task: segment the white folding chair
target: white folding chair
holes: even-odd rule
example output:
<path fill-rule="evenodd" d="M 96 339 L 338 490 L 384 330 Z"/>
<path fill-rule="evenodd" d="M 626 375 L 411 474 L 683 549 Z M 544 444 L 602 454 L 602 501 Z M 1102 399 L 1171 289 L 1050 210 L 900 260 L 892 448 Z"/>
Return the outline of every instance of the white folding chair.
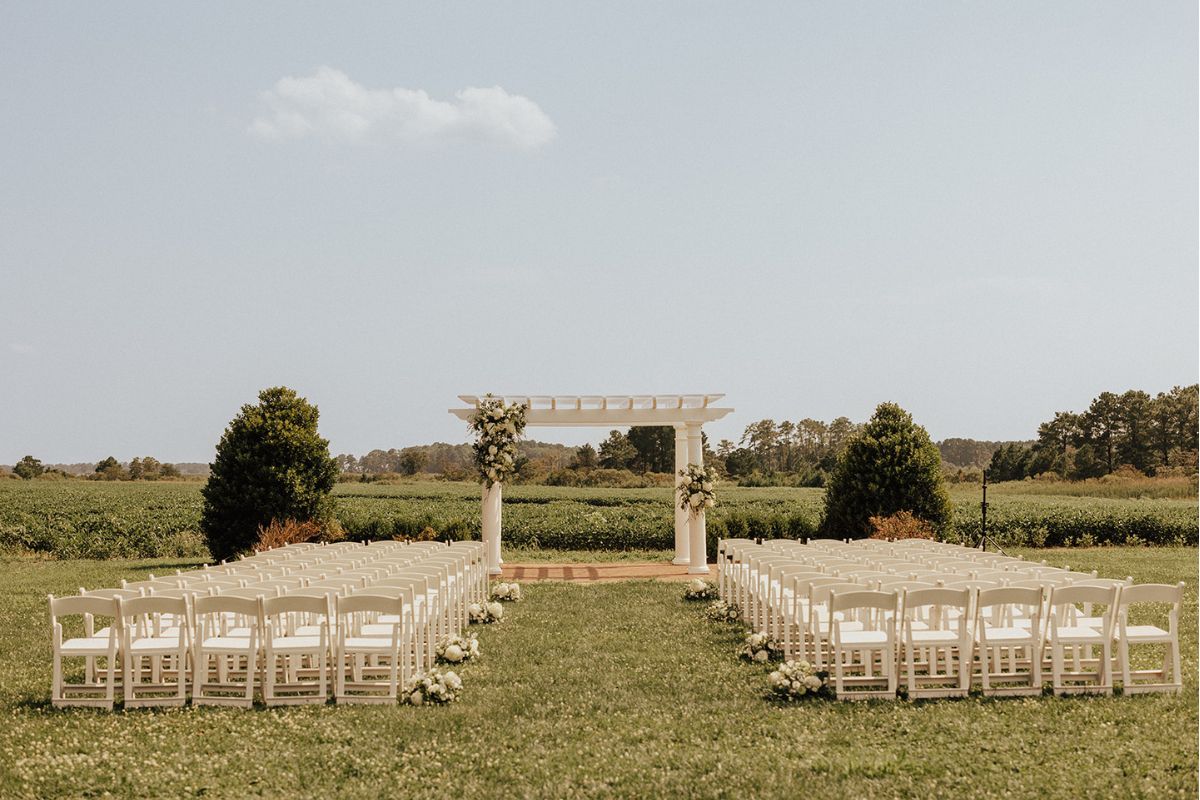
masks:
<path fill-rule="evenodd" d="M 895 698 L 897 689 L 895 630 L 898 598 L 895 592 L 859 591 L 832 591 L 829 606 L 832 627 L 830 647 L 837 699 Z M 852 628 L 846 623 L 851 620 L 859 623 Z"/>
<path fill-rule="evenodd" d="M 53 655 L 51 698 L 53 707 L 83 706 L 112 709 L 118 675 L 117 663 L 120 635 L 119 599 L 115 597 L 86 596 L 57 598 L 48 595 Z M 94 664 L 96 659 L 104 658 L 104 670 L 91 669 L 92 675 L 86 675 L 82 683 L 68 683 L 64 676 L 64 658 L 81 657 Z M 63 617 L 71 618 L 77 616 L 82 618 L 82 636 L 64 639 Z M 104 635 L 96 635 L 96 618 L 111 620 Z"/>
<path fill-rule="evenodd" d="M 335 693 L 338 704 L 375 703 L 397 703 L 399 688 L 408 681 L 408 670 L 413 642 L 411 619 L 411 609 L 407 608 L 402 597 L 382 594 L 361 593 L 337 598 L 337 645 L 335 653 Z M 375 624 L 380 615 L 392 615 L 397 621 L 390 624 L 390 635 L 364 636 L 362 629 L 365 624 Z"/>
<path fill-rule="evenodd" d="M 187 699 L 190 648 L 188 618 L 188 602 L 185 597 L 150 596 L 118 601 L 121 620 L 122 639 L 124 704 L 126 708 L 153 706 L 184 706 Z M 150 680 L 143 680 L 147 672 Z"/>
<path fill-rule="evenodd" d="M 965 697 L 969 693 L 973 663 L 973 638 L 969 625 L 972 589 L 906 588 L 902 600 L 903 613 L 902 661 L 904 665 L 909 699 L 958 696 Z M 945 665 L 940 672 L 939 665 Z"/>
<path fill-rule="evenodd" d="M 1181 692 L 1182 688 L 1179 634 L 1179 616 L 1182 602 L 1184 582 L 1174 585 L 1146 584 L 1123 587 L 1118 601 L 1117 644 L 1117 658 L 1121 674 L 1124 694 L 1155 692 Z M 1164 649 L 1159 669 L 1132 669 L 1130 645 L 1147 646 L 1160 646 Z M 1150 623 L 1147 616 L 1156 608 L 1164 604 L 1169 606 L 1166 630 Z M 1130 622 L 1130 610 L 1133 610 L 1134 624 Z"/>
<path fill-rule="evenodd" d="M 1042 667 L 1043 635 L 1041 621 L 1043 610 L 1043 590 L 1039 588 L 1004 587 L 978 590 L 974 625 L 983 693 L 988 696 L 1039 695 L 1042 691 Z M 1014 619 L 1028 619 L 1029 625 L 1014 625 Z"/>
<path fill-rule="evenodd" d="M 259 599 L 255 597 L 200 596 L 193 600 L 193 616 L 196 626 L 193 636 L 193 704 L 198 705 L 230 705 L 251 707 L 260 660 L 262 637 Z M 217 680 L 210 680 L 210 671 L 215 668 Z"/>
<path fill-rule="evenodd" d="M 1092 586 L 1069 586 L 1052 588 L 1049 599 L 1047 642 L 1051 651 L 1053 692 L 1057 695 L 1088 692 L 1092 693 L 1111 694 L 1113 689 L 1111 647 L 1115 614 L 1121 589 L 1118 584 L 1107 588 Z M 1106 610 L 1098 619 L 1099 625 L 1085 624 L 1079 618 L 1091 614 L 1095 604 L 1103 604 Z M 1065 665 L 1066 652 L 1070 648 L 1073 671 L 1068 672 Z M 1099 648 L 1101 655 L 1098 660 L 1091 657 L 1094 648 Z M 1080 608 L 1086 603 L 1087 609 Z"/>
<path fill-rule="evenodd" d="M 290 594 L 285 596 L 262 598 L 264 667 L 263 700 L 267 706 L 324 703 L 328 700 L 329 671 L 332 658 L 329 598 L 325 595 Z"/>

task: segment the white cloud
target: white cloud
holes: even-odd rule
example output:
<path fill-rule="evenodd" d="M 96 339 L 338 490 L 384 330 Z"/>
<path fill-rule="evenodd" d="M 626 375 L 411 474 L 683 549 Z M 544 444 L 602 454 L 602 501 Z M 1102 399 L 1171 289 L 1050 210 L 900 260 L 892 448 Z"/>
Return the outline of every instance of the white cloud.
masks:
<path fill-rule="evenodd" d="M 36 348 L 32 345 L 21 342 L 12 342 L 8 344 L 9 351 L 21 355 L 31 355 L 36 352 Z"/>
<path fill-rule="evenodd" d="M 454 101 L 434 100 L 425 91 L 402 88 L 371 89 L 361 85 L 339 70 L 322 66 L 308 77 L 284 77 L 261 96 L 267 111 L 253 120 L 248 130 L 253 136 L 270 141 L 315 136 L 353 144 L 392 142 L 418 143 L 454 139 L 473 139 L 490 141 L 525 149 L 535 149 L 553 140 L 557 127 L 535 102 L 524 96 L 511 94 L 499 86 L 488 88 L 469 87 L 456 92 Z"/>

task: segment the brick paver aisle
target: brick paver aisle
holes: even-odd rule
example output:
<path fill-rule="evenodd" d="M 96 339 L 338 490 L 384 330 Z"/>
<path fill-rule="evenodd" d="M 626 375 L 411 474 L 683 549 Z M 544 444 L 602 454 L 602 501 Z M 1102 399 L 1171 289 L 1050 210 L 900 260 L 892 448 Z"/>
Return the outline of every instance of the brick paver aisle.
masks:
<path fill-rule="evenodd" d="M 709 565 L 710 573 L 706 576 L 688 576 L 686 565 L 675 565 L 669 562 L 610 562 L 604 563 L 504 563 L 502 580 L 530 581 L 569 581 L 582 582 L 627 580 L 634 579 L 683 580 L 693 577 L 704 577 L 711 580 L 716 578 L 715 565 Z"/>

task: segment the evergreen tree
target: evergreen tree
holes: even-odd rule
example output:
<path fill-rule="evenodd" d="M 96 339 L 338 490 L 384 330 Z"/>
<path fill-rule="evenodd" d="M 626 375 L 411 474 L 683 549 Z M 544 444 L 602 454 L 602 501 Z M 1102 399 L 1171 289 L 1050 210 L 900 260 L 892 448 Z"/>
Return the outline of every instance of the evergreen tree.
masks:
<path fill-rule="evenodd" d="M 825 494 L 825 513 L 822 528 L 826 536 L 864 538 L 871 533 L 870 516 L 888 516 L 904 510 L 940 529 L 949 521 L 951 505 L 942 479 L 940 453 L 924 428 L 914 423 L 912 416 L 895 403 L 880 404 L 871 419 L 839 456 Z"/>
<path fill-rule="evenodd" d="M 599 465 L 607 469 L 629 469 L 638 453 L 625 434 L 618 430 L 611 430 L 607 439 L 600 444 L 598 454 Z"/>
<path fill-rule="evenodd" d="M 202 491 L 204 499 L 201 527 L 214 558 L 228 558 L 251 547 L 257 540 L 259 528 L 277 520 L 311 521 L 324 525 L 332 519 L 333 504 L 330 493 L 338 475 L 337 462 L 329 455 L 328 442 L 317 433 L 318 409 L 284 386 L 261 391 L 257 405 L 245 405 L 226 429 L 218 445 L 209 480 Z"/>

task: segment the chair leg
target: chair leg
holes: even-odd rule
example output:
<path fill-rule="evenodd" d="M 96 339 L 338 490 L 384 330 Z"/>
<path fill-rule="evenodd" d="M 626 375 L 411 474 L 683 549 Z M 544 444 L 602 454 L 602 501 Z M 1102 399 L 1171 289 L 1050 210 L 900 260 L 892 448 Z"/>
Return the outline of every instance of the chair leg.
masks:
<path fill-rule="evenodd" d="M 990 690 L 990 677 L 989 654 L 989 649 L 986 642 L 982 642 L 979 648 L 981 669 L 981 674 L 982 690 L 986 695 Z"/>

